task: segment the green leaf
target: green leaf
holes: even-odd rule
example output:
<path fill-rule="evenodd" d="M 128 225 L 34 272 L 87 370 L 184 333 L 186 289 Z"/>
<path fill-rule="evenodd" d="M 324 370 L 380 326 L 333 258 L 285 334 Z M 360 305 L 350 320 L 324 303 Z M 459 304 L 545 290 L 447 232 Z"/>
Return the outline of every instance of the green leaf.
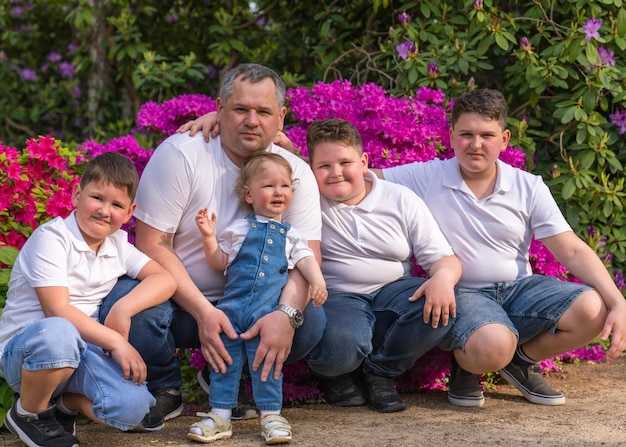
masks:
<path fill-rule="evenodd" d="M 5 246 L 0 247 L 0 262 L 6 265 L 12 266 L 20 250 L 12 246 L 5 245 Z"/>
<path fill-rule="evenodd" d="M 611 201 L 607 200 L 604 202 L 603 211 L 603 215 L 606 217 L 608 217 L 612 215 L 613 211 L 613 205 Z"/>
<path fill-rule="evenodd" d="M 626 34 L 626 11 L 624 8 L 620 8 L 617 13 L 616 15 L 617 35 L 620 37 L 624 37 Z"/>
<path fill-rule="evenodd" d="M 505 51 L 508 51 L 509 47 L 509 43 L 507 39 L 502 35 L 500 34 L 496 34 L 495 37 L 496 43 L 499 47 Z"/>
<path fill-rule="evenodd" d="M 573 178 L 569 178 L 565 183 L 562 190 L 562 196 L 564 200 L 567 200 L 572 196 L 576 189 L 575 182 Z"/>

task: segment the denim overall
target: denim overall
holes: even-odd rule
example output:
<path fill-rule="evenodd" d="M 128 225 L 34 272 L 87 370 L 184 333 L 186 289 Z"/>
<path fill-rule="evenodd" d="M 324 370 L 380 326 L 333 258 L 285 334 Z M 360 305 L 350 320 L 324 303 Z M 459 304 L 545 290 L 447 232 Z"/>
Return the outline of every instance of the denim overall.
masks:
<path fill-rule="evenodd" d="M 273 311 L 279 300 L 282 289 L 288 278 L 288 263 L 285 251 L 287 233 L 290 227 L 288 223 L 280 223 L 272 221 L 266 223 L 257 221 L 253 216 L 248 216 L 249 230 L 237 255 L 228 268 L 224 296 L 218 302 L 216 306 L 228 316 L 235 330 L 239 334 L 246 331 L 261 317 Z M 259 337 L 246 341 L 240 339 L 232 340 L 222 334 L 222 339 L 233 360 L 233 365 L 228 366 L 225 374 L 217 373 L 211 370 L 210 389 L 210 406 L 217 408 L 231 409 L 237 406 L 239 383 L 246 357 L 251 366 L 259 344 Z M 282 374 L 278 381 L 273 379 L 273 367 L 266 382 L 260 382 L 261 367 L 256 372 L 250 371 L 255 403 L 260 410 L 280 410 L 282 406 Z"/>

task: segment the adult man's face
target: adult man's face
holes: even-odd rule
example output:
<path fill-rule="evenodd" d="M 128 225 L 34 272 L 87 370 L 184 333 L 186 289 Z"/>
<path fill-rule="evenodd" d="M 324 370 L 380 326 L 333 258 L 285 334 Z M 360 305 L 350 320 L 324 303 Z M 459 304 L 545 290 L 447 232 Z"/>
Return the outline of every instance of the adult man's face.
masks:
<path fill-rule="evenodd" d="M 235 80 L 233 92 L 224 102 L 220 97 L 216 101 L 222 146 L 229 157 L 236 165 L 240 166 L 244 159 L 255 153 L 263 151 L 270 145 L 279 130 L 282 130 L 286 111 L 285 107 L 279 108 L 275 98 L 275 85 L 269 77 L 255 83 L 239 78 Z"/>

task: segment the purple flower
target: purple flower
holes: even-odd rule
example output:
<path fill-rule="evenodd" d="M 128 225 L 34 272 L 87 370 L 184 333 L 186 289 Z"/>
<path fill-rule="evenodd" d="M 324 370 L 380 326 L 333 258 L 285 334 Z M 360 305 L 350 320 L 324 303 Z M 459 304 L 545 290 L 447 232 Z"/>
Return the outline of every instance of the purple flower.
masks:
<path fill-rule="evenodd" d="M 405 12 L 402 13 L 398 15 L 398 19 L 399 23 L 403 26 L 406 26 L 410 21 L 411 20 L 410 15 L 409 15 Z"/>
<path fill-rule="evenodd" d="M 599 46 L 598 49 L 599 56 L 601 64 L 605 65 L 606 66 L 615 66 L 614 52 L 613 48 L 608 50 L 602 46 Z"/>
<path fill-rule="evenodd" d="M 74 67 L 71 63 L 67 62 L 62 62 L 59 66 L 59 71 L 62 77 L 67 78 L 73 78 L 74 74 Z"/>
<path fill-rule="evenodd" d="M 409 56 L 415 54 L 416 50 L 415 43 L 411 41 L 406 41 L 396 46 L 396 52 L 397 50 L 399 56 L 404 60 L 408 59 Z"/>
<path fill-rule="evenodd" d="M 31 69 L 26 68 L 21 70 L 20 73 L 22 77 L 25 81 L 32 81 L 32 82 L 36 81 L 37 77 L 37 75 L 35 71 Z"/>
<path fill-rule="evenodd" d="M 62 57 L 61 56 L 58 52 L 53 52 L 55 51 L 51 52 L 47 55 L 46 60 L 51 63 L 59 62 L 60 61 Z"/>
<path fill-rule="evenodd" d="M 167 23 L 172 23 L 177 22 L 179 18 L 177 14 L 171 14 L 167 16 L 166 15 L 166 19 Z"/>
<path fill-rule="evenodd" d="M 473 6 L 475 10 L 480 11 L 482 10 L 484 5 L 483 0 L 473 0 Z"/>
<path fill-rule="evenodd" d="M 427 66 L 427 75 L 429 79 L 434 80 L 438 78 L 440 73 L 440 71 L 436 62 L 429 62 Z"/>
<path fill-rule="evenodd" d="M 71 42 L 68 46 L 67 49 L 70 54 L 72 54 L 79 48 L 80 44 L 79 42 L 73 41 L 75 42 Z"/>
<path fill-rule="evenodd" d="M 15 18 L 22 16 L 24 12 L 22 8 L 20 7 L 13 7 L 11 11 L 11 16 Z"/>
<path fill-rule="evenodd" d="M 586 22 L 582 29 L 585 34 L 585 38 L 588 42 L 593 38 L 600 39 L 599 30 L 602 25 L 602 20 L 594 18 L 589 18 Z"/>
<path fill-rule="evenodd" d="M 532 52 L 532 48 L 529 40 L 525 37 L 521 37 L 519 41 L 520 48 L 525 52 L 527 53 L 531 53 Z"/>
<path fill-rule="evenodd" d="M 620 135 L 626 133 L 626 109 L 621 109 L 623 110 L 618 110 L 613 113 L 609 115 L 610 121 L 611 119 L 611 124 L 616 126 L 619 128 L 618 131 Z"/>
<path fill-rule="evenodd" d="M 613 273 L 614 281 L 618 289 L 622 291 L 626 289 L 626 282 L 624 278 L 623 272 L 619 271 L 620 270 L 615 270 Z"/>

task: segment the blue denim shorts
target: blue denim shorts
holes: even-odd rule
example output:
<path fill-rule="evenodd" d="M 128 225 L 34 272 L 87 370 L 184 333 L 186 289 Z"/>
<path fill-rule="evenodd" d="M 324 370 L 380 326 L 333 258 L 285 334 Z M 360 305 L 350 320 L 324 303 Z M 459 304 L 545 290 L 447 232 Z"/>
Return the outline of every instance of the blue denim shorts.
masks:
<path fill-rule="evenodd" d="M 22 369 L 34 371 L 69 367 L 75 370 L 69 379 L 55 390 L 53 398 L 66 392 L 84 395 L 93 403 L 92 410 L 98 420 L 113 427 L 123 430 L 129 430 L 138 425 L 149 410 L 156 402 L 145 384 L 137 385 L 123 378 L 122 369 L 116 361 L 104 354 L 103 350 L 82 340 L 78 331 L 68 320 L 57 317 L 50 317 L 31 323 L 11 338 L 3 351 L 0 360 L 0 369 L 4 378 L 14 391 L 20 392 L 22 380 Z"/>
<path fill-rule="evenodd" d="M 561 281 L 551 276 L 533 275 L 516 281 L 503 283 L 496 283 L 488 287 L 476 289 L 468 288 L 458 288 L 456 292 L 457 318 L 447 337 L 439 346 L 443 350 L 463 349 L 470 336 L 484 324 L 501 324 L 509 328 L 517 337 L 520 345 L 547 331 L 556 333 L 559 319 L 577 298 L 584 292 L 593 289 L 586 285 Z"/>

